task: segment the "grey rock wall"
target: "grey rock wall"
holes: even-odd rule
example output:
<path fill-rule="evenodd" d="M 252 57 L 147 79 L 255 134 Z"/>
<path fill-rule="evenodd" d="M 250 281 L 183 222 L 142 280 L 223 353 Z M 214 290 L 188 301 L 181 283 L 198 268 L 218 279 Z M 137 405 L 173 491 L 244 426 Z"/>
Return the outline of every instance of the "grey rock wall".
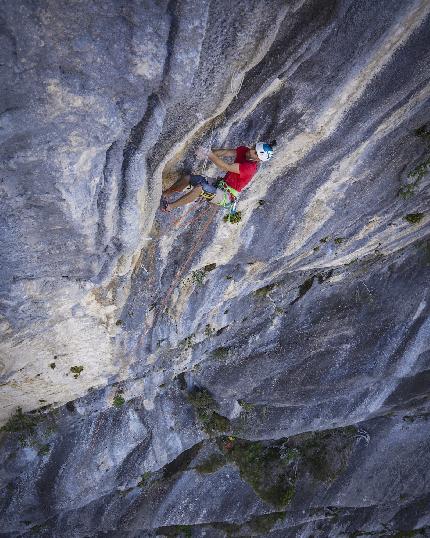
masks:
<path fill-rule="evenodd" d="M 1 480 L 1 536 L 85 537 L 224 536 L 430 536 L 428 403 L 429 335 L 430 4 L 426 1 L 366 0 L 206 2 L 186 1 L 5 2 L 0 3 L 0 139 L 1 259 L 0 272 Z M 222 212 L 203 203 L 168 214 L 157 212 L 161 191 L 185 170 L 216 175 L 216 168 L 193 157 L 196 146 L 233 147 L 261 139 L 278 141 L 276 153 L 240 197 L 241 223 L 224 223 Z"/>

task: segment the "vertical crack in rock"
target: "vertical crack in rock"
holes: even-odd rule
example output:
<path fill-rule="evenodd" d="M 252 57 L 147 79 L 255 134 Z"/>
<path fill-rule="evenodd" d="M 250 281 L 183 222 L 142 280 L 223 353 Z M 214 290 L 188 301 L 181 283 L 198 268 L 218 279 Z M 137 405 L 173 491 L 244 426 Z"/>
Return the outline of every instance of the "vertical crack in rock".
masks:
<path fill-rule="evenodd" d="M 121 246 L 117 238 L 119 213 L 118 210 L 118 187 L 121 176 L 119 168 L 119 164 L 121 161 L 121 143 L 117 141 L 110 146 L 106 152 L 106 160 L 103 168 L 101 181 L 96 198 L 96 203 L 98 215 L 96 241 L 99 251 L 99 255 L 102 259 L 101 268 L 97 276 L 92 278 L 92 282 L 100 284 L 106 279 L 111 279 L 117 261 Z"/>
<path fill-rule="evenodd" d="M 166 10 L 170 17 L 170 27 L 169 34 L 167 40 L 166 46 L 167 50 L 167 55 L 164 64 L 163 68 L 162 81 L 162 88 L 160 92 L 160 96 L 165 96 L 168 82 L 169 78 L 171 74 L 171 65 L 173 57 L 175 50 L 176 40 L 178 32 L 178 28 L 179 24 L 178 19 L 176 15 L 177 4 L 176 0 L 169 0 Z"/>
<path fill-rule="evenodd" d="M 119 270 L 121 275 L 131 270 L 131 257 L 141 242 L 141 236 L 151 225 L 157 205 L 155 201 L 159 199 L 161 192 L 161 185 L 156 184 L 153 179 L 148 173 L 147 158 L 148 148 L 155 144 L 162 128 L 165 110 L 156 94 L 152 94 L 149 98 L 145 115 L 140 122 L 133 127 L 128 140 L 123 150 L 122 179 L 119 190 L 118 203 L 121 216 L 120 223 L 119 237 L 122 243 L 125 260 Z"/>

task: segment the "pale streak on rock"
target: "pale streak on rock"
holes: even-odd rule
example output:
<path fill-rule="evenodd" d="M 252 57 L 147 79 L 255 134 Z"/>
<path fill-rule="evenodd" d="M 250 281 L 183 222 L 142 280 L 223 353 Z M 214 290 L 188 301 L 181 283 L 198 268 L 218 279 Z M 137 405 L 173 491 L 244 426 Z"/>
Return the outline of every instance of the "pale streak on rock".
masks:
<path fill-rule="evenodd" d="M 50 291 L 49 301 L 43 308 L 57 312 L 57 319 L 46 318 L 41 308 L 40 316 L 26 332 L 4 338 L 0 346 L 1 354 L 8 358 L 7 368 L 3 373 L 9 379 L 2 389 L 2 404 L 0 408 L 0 422 L 5 421 L 16 408 L 17 401 L 24 410 L 33 409 L 39 398 L 43 397 L 47 404 L 73 400 L 91 387 L 106 385 L 108 378 L 117 370 L 113 364 L 114 350 L 107 325 L 109 312 L 94 303 L 91 293 L 78 283 L 70 282 L 69 284 Z M 39 286 L 40 282 L 31 280 L 15 285 L 15 293 L 20 295 L 25 294 L 26 301 L 40 301 L 44 295 Z M 83 371 L 76 380 L 70 370 L 71 366 L 84 366 Z M 55 370 L 50 367 L 50 363 L 55 363 Z"/>
<path fill-rule="evenodd" d="M 415 321 L 421 314 L 425 308 L 426 306 L 426 301 L 424 300 L 422 300 L 419 305 L 412 319 L 412 321 Z"/>
<path fill-rule="evenodd" d="M 329 206 L 331 200 L 335 206 L 344 195 L 347 188 L 353 183 L 360 180 L 360 177 L 354 176 L 353 172 L 361 157 L 371 145 L 381 139 L 398 126 L 399 122 L 407 117 L 416 107 L 424 105 L 430 94 L 430 86 L 426 86 L 407 103 L 396 111 L 376 129 L 375 134 L 359 146 L 355 151 L 340 162 L 338 169 L 331 174 L 329 180 L 319 187 L 305 210 L 303 220 L 284 253 L 287 257 L 298 250 L 335 214 L 335 210 Z"/>

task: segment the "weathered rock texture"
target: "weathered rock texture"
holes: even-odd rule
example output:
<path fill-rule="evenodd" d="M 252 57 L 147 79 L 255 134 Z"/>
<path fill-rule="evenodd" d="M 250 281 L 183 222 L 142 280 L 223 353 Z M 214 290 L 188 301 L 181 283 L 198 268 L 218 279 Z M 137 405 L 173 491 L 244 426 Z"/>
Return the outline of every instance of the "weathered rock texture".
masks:
<path fill-rule="evenodd" d="M 430 214 L 429 207 L 430 129 L 430 3 L 426 0 L 325 0 L 151 1 L 1 1 L 0 6 L 1 303 L 2 463 L 1 535 L 7 537 L 39 535 L 60 537 L 247 536 L 430 536 L 429 339 Z M 203 203 L 167 215 L 156 212 L 161 192 L 184 170 L 216 174 L 216 169 L 194 159 L 195 146 L 230 147 L 259 140 L 278 140 L 276 155 L 260 171 L 241 198 L 242 222 L 234 225 L 223 222 L 222 213 Z"/>

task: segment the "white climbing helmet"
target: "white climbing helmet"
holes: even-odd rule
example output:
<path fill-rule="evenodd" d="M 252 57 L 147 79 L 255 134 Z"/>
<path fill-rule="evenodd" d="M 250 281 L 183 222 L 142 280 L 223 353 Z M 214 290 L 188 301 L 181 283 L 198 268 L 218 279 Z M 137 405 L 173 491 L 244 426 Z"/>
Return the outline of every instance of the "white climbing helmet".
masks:
<path fill-rule="evenodd" d="M 271 158 L 273 154 L 273 150 L 272 146 L 266 143 L 260 142 L 258 142 L 255 147 L 259 160 L 263 161 L 267 161 Z"/>

